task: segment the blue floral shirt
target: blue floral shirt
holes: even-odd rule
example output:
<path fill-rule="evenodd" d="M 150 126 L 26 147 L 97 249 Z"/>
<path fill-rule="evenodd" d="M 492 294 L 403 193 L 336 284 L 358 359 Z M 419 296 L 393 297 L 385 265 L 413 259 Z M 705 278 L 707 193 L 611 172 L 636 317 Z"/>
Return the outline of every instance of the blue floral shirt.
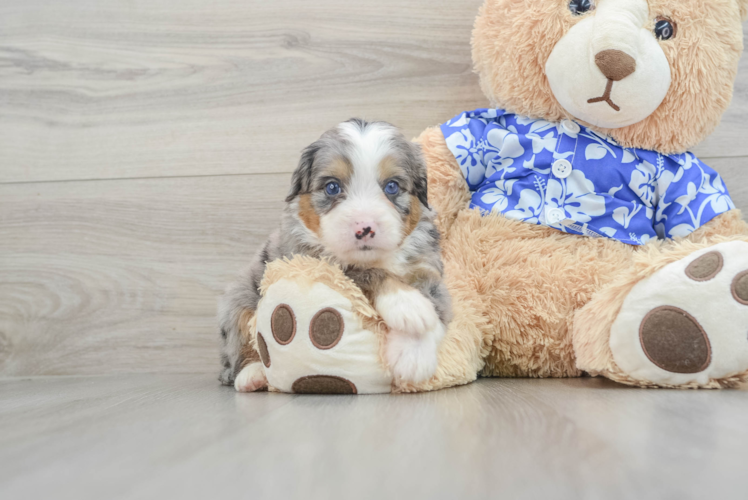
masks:
<path fill-rule="evenodd" d="M 569 120 L 557 123 L 525 118 L 497 109 L 479 109 L 463 113 L 441 126 L 447 145 L 458 161 L 472 194 L 471 206 L 485 212 L 498 212 L 509 218 L 552 227 L 567 233 L 616 239 L 628 244 L 641 245 L 653 238 L 669 238 L 686 236 L 716 216 L 735 207 L 720 176 L 690 153 L 667 155 L 648 150 L 623 148 L 612 139 Z"/>

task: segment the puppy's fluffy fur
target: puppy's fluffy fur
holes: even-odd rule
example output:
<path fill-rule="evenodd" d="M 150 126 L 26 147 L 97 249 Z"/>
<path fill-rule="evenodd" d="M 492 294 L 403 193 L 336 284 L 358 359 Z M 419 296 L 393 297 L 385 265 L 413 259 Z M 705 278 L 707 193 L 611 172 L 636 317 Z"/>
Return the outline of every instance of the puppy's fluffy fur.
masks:
<path fill-rule="evenodd" d="M 367 296 L 389 327 L 386 356 L 394 376 L 414 383 L 430 378 L 435 370 L 438 345 L 451 315 L 451 301 L 443 281 L 443 269 L 439 245 L 440 235 L 433 222 L 435 214 L 428 206 L 426 168 L 419 147 L 406 139 L 394 126 L 381 122 L 369 122 L 353 119 L 328 131 L 317 141 L 305 149 L 295 173 L 280 227 L 257 254 L 251 264 L 227 290 L 220 303 L 219 318 L 223 341 L 221 382 L 243 391 L 259 390 L 267 384 L 258 366 L 259 356 L 248 347 L 246 327 L 259 302 L 259 288 L 267 262 L 297 254 L 328 258 L 339 265 Z"/>

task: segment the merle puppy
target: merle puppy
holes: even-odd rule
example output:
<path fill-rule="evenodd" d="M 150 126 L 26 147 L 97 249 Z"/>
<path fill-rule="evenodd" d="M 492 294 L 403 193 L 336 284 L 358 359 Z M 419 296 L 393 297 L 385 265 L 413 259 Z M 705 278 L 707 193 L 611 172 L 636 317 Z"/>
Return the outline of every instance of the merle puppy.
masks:
<path fill-rule="evenodd" d="M 267 262 L 299 254 L 327 258 L 338 264 L 361 289 L 389 327 L 386 339 L 386 360 L 394 376 L 405 381 L 418 382 L 430 378 L 436 370 L 438 347 L 451 316 L 451 301 L 444 284 L 438 232 L 433 222 L 435 215 L 428 205 L 426 168 L 419 146 L 409 141 L 391 124 L 352 119 L 324 133 L 321 138 L 305 149 L 295 172 L 279 230 L 272 234 L 250 265 L 226 291 L 219 305 L 219 319 L 223 341 L 221 382 L 244 392 L 262 389 L 267 385 L 257 354 L 248 344 L 248 322 L 257 307 L 260 285 Z"/>

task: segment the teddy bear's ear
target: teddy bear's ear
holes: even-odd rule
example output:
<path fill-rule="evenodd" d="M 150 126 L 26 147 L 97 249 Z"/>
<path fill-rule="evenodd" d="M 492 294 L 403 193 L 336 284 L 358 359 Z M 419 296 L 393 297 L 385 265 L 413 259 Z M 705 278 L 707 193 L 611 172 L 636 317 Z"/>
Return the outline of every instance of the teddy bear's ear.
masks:
<path fill-rule="evenodd" d="M 742 21 L 743 20 L 744 21 L 748 20 L 748 0 L 737 0 L 739 7 Z"/>

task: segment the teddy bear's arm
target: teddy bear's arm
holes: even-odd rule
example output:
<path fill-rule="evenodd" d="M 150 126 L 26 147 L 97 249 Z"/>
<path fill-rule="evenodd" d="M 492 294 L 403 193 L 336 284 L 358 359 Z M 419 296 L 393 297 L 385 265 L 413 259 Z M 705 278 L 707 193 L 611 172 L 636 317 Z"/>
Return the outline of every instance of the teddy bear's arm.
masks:
<path fill-rule="evenodd" d="M 443 237 L 447 237 L 450 229 L 459 212 L 468 206 L 470 199 L 470 194 L 466 182 L 455 157 L 448 148 L 441 130 L 438 126 L 426 130 L 416 140 L 421 146 L 428 169 L 428 198 L 430 206 L 437 212 L 436 225 Z"/>

